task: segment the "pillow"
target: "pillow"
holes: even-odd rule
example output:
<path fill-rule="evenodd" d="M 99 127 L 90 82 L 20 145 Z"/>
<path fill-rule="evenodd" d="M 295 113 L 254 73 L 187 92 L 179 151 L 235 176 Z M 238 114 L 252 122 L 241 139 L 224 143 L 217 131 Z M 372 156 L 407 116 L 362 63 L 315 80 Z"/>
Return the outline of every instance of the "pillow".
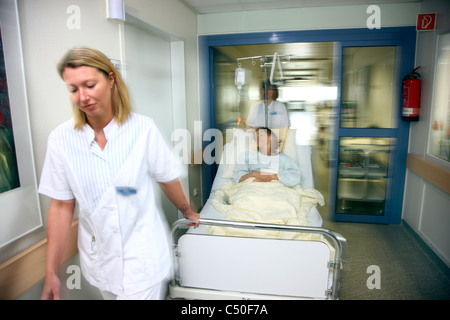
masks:
<path fill-rule="evenodd" d="M 296 129 L 291 129 L 288 127 L 283 128 L 273 129 L 272 129 L 274 132 L 278 134 L 279 140 L 279 152 L 283 152 L 284 153 L 290 157 L 298 164 L 298 160 L 296 140 Z"/>
<path fill-rule="evenodd" d="M 312 173 L 311 154 L 311 145 L 297 145 L 296 140 L 296 129 L 288 129 L 283 137 L 282 146 L 283 149 L 280 149 L 280 151 L 291 157 L 295 161 L 299 167 L 301 172 L 301 184 L 302 188 L 314 188 L 314 181 Z"/>

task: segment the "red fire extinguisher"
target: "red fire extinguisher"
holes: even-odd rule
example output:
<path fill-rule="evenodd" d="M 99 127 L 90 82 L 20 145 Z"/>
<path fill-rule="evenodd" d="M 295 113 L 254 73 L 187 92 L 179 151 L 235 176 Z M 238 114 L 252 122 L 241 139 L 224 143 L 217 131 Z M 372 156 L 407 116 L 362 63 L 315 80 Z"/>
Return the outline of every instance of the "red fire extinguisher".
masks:
<path fill-rule="evenodd" d="M 402 115 L 402 119 L 406 121 L 418 121 L 419 117 L 420 99 L 421 84 L 420 74 L 415 71 L 421 67 L 419 66 L 411 71 L 409 74 L 404 77 L 403 82 L 403 92 Z"/>

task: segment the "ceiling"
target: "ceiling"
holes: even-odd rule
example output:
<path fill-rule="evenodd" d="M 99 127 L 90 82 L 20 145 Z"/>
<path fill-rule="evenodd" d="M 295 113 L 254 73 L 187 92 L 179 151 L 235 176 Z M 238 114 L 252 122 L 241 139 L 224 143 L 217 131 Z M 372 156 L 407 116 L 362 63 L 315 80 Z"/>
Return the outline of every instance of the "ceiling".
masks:
<path fill-rule="evenodd" d="M 397 3 L 420 2 L 423 0 L 180 0 L 198 14 L 204 14 L 230 12 L 264 10 L 279 9 L 296 8 L 313 7 L 328 6 L 351 5 L 359 5 L 357 4 L 370 5 L 388 3 Z"/>

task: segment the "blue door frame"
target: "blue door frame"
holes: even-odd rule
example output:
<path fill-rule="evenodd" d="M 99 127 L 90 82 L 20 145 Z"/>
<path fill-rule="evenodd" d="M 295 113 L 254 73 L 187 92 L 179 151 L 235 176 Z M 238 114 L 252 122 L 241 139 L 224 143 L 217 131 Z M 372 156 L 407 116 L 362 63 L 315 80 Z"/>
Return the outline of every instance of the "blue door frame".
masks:
<path fill-rule="evenodd" d="M 200 88 L 205 107 L 201 110 L 203 130 L 214 127 L 215 120 L 213 48 L 217 46 L 225 46 L 303 42 L 338 42 L 341 46 L 341 57 L 342 55 L 342 48 L 352 46 L 398 46 L 400 50 L 398 80 L 398 88 L 401 88 L 402 77 L 411 71 L 414 67 L 416 32 L 415 27 L 392 27 L 370 30 L 365 28 L 357 29 L 345 29 L 269 32 L 219 35 L 199 36 L 199 54 L 202 72 L 200 76 Z M 358 215 L 348 215 L 344 214 L 334 215 L 335 221 L 344 221 L 391 224 L 399 224 L 401 220 L 406 167 L 406 158 L 408 149 L 409 133 L 409 123 L 401 120 L 401 108 L 397 107 L 398 128 L 392 129 L 353 129 L 339 128 L 336 133 L 336 139 L 333 143 L 335 155 L 330 165 L 331 173 L 330 194 L 336 194 L 337 170 L 338 161 L 337 153 L 340 137 L 388 137 L 395 138 L 397 142 L 394 155 L 390 165 L 394 169 L 392 175 L 386 203 L 386 214 L 382 216 Z M 209 165 L 203 164 L 202 170 L 203 196 L 204 202 L 208 199 L 216 169 L 215 165 Z M 335 212 L 336 200 L 330 200 L 329 207 Z M 401 107 L 401 94 L 398 93 L 399 100 L 397 105 Z M 337 109 L 340 116 L 340 102 Z M 342 87 L 339 79 L 339 87 Z M 340 73 L 342 65 L 340 62 Z"/>

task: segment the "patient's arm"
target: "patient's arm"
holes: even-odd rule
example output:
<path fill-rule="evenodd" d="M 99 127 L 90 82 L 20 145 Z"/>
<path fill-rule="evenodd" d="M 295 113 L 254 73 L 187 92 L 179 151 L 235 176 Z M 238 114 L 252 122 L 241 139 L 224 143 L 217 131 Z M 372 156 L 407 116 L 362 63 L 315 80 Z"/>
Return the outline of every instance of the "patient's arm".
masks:
<path fill-rule="evenodd" d="M 239 182 L 241 182 L 250 178 L 255 178 L 255 180 L 253 181 L 260 182 L 269 182 L 273 180 L 278 180 L 278 175 L 276 174 L 269 174 L 264 172 L 258 171 L 253 171 L 249 173 L 244 175 L 240 178 Z"/>
<path fill-rule="evenodd" d="M 286 186 L 291 187 L 300 184 L 301 180 L 301 175 L 300 170 L 295 161 L 288 156 L 284 154 L 280 155 L 280 171 L 278 175 L 279 180 Z"/>

